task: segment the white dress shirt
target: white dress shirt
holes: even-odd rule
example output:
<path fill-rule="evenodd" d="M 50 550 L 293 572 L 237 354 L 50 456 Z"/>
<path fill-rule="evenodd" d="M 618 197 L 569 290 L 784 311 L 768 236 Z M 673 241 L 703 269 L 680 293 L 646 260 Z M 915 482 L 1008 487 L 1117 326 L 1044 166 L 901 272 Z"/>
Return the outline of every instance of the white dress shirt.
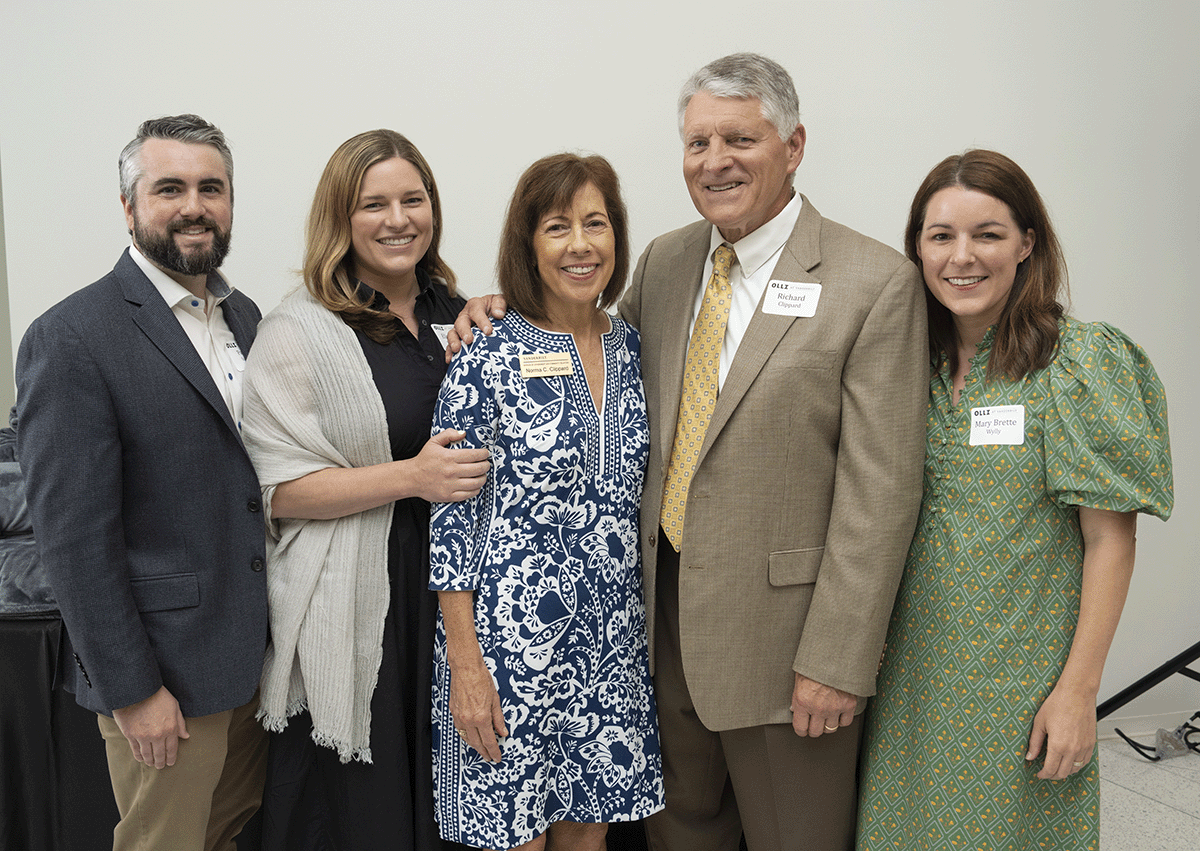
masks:
<path fill-rule="evenodd" d="M 730 270 L 729 279 L 732 290 L 732 302 L 721 351 L 718 382 L 718 387 L 722 386 L 744 335 L 757 309 L 782 249 L 792 234 L 803 204 L 802 196 L 796 192 L 786 206 L 773 218 L 732 245 L 737 257 Z M 700 311 L 707 283 L 713 270 L 715 249 L 725 242 L 717 227 L 713 225 L 709 252 L 701 278 L 705 283 L 697 293 L 692 316 L 692 327 Z"/>
<path fill-rule="evenodd" d="M 130 256 L 162 296 L 180 324 L 212 378 L 239 429 L 242 425 L 243 376 L 245 360 L 219 306 L 232 292 L 232 288 L 219 272 L 216 277 L 216 286 L 210 285 L 203 301 L 152 263 L 131 243 Z"/>

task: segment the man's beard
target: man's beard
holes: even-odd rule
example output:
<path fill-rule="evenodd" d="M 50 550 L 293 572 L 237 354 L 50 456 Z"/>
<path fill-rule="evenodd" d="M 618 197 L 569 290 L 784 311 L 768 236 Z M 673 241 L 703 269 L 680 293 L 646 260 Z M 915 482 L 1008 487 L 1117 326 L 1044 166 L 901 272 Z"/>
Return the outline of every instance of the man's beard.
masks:
<path fill-rule="evenodd" d="M 212 220 L 202 216 L 196 219 L 175 221 L 165 231 L 153 232 L 143 228 L 135 216 L 134 225 L 134 239 L 141 253 L 163 269 L 187 276 L 207 275 L 220 267 L 229 251 L 231 236 L 230 230 L 222 231 Z M 180 250 L 174 238 L 174 232 L 201 225 L 210 229 L 212 240 L 209 248 L 185 253 Z"/>

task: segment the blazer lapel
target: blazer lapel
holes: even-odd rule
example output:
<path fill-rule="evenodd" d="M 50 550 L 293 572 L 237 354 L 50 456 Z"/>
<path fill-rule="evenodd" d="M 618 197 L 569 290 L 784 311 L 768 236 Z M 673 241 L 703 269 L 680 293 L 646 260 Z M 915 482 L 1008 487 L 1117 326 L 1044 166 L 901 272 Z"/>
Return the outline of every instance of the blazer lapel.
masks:
<path fill-rule="evenodd" d="M 206 367 L 169 306 L 131 258 L 127 250 L 118 263 L 115 270 L 127 301 L 139 307 L 131 316 L 135 323 L 200 395 L 209 403 L 236 436 L 238 430 L 227 407 Z"/>
<path fill-rule="evenodd" d="M 222 302 L 223 317 L 234 336 L 243 357 L 247 356 L 256 334 L 258 319 L 247 310 L 243 301 L 240 301 L 232 294 Z"/>
<path fill-rule="evenodd" d="M 765 313 L 762 309 L 764 294 L 744 335 L 719 394 L 697 463 L 702 463 L 707 452 L 784 335 L 795 321 L 796 317 Z M 821 282 L 809 272 L 820 262 L 819 241 L 821 216 L 802 195 L 803 205 L 792 234 L 784 246 L 770 277 L 783 280 L 810 283 Z"/>
<path fill-rule="evenodd" d="M 697 294 L 704 285 L 702 278 L 710 242 L 711 226 L 706 222 L 697 223 L 695 234 L 691 234 L 674 257 L 668 259 L 664 269 L 695 269 L 693 278 L 675 286 L 668 280 L 663 290 L 663 300 L 657 313 L 660 321 L 659 327 L 643 331 L 644 336 L 656 335 L 652 338 L 661 340 L 661 363 L 659 374 L 660 445 L 664 462 L 669 458 L 674 439 L 682 390 L 683 376 L 692 323 L 693 308 Z"/>

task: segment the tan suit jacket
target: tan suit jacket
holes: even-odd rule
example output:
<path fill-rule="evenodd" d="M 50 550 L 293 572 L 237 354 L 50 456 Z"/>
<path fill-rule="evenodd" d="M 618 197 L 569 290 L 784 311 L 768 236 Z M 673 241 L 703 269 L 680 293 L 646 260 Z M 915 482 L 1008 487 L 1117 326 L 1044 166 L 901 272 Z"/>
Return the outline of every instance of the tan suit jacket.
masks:
<path fill-rule="evenodd" d="M 923 289 L 916 267 L 894 250 L 822 217 L 805 198 L 799 219 L 770 277 L 822 285 L 815 316 L 807 318 L 764 314 L 761 303 L 744 336 L 718 398 L 689 494 L 679 569 L 680 644 L 689 692 L 703 724 L 715 731 L 791 721 L 790 704 L 795 672 L 858 696 L 872 695 L 888 619 L 919 509 L 924 453 L 924 422 L 929 374 Z M 641 331 L 643 372 L 652 440 L 642 507 L 641 534 L 650 636 L 653 642 L 657 547 L 671 545 L 658 534 L 663 480 L 675 428 L 694 301 L 701 286 L 712 225 L 702 221 L 657 238 L 643 252 L 619 313 Z"/>

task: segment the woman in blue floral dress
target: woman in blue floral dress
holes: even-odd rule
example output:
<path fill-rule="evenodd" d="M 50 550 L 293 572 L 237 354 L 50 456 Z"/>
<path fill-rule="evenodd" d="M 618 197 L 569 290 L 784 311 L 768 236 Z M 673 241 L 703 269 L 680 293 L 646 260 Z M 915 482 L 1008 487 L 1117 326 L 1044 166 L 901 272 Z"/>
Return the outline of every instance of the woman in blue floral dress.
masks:
<path fill-rule="evenodd" d="M 464 445 L 489 448 L 494 468 L 482 493 L 466 502 L 436 506 L 431 527 L 431 588 L 437 590 L 441 609 L 436 646 L 433 721 L 437 818 L 443 838 L 487 848 L 603 848 L 608 822 L 640 819 L 662 808 L 663 793 L 656 713 L 648 667 L 638 536 L 638 513 L 649 437 L 640 372 L 638 332 L 603 310 L 615 303 L 627 276 L 629 256 L 625 210 L 614 171 L 603 158 L 561 154 L 539 160 L 521 177 L 508 211 L 499 260 L 500 288 L 511 309 L 490 337 L 480 337 L 451 364 L 439 396 L 433 428 L 465 431 Z"/>

